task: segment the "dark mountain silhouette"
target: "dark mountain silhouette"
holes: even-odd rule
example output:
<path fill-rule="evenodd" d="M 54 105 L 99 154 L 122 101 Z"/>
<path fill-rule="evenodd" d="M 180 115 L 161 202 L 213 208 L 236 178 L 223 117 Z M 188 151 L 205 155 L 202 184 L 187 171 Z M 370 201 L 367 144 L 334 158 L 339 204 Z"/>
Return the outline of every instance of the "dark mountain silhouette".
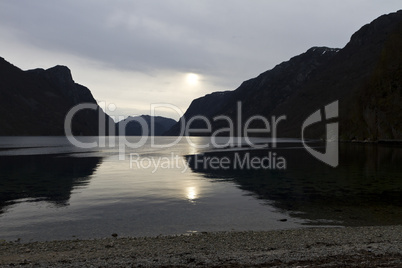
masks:
<path fill-rule="evenodd" d="M 315 76 L 306 83 L 302 90 L 277 107 L 274 113 L 278 115 L 285 113 L 289 116 L 282 132 L 289 136 L 294 136 L 299 133 L 302 122 L 312 113 L 319 108 L 334 101 L 339 99 L 339 123 L 341 139 L 346 140 L 402 140 L 402 20 L 402 10 L 398 12 L 383 16 L 364 26 L 352 36 L 350 41 L 342 50 L 317 72 Z M 311 129 L 311 136 L 324 138 L 323 125 Z"/>
<path fill-rule="evenodd" d="M 277 132 L 279 137 L 300 137 L 302 124 L 307 117 L 317 110 L 334 101 L 339 101 L 339 119 L 341 140 L 402 140 L 402 10 L 379 18 L 364 26 L 352 36 L 350 42 L 342 49 L 332 49 L 324 47 L 315 47 L 300 55 L 295 57 L 256 77 L 242 83 L 240 87 L 233 91 L 218 92 L 207 95 L 193 101 L 181 120 L 188 120 L 197 115 L 202 115 L 210 119 L 212 123 L 212 131 L 228 127 L 228 123 L 224 120 L 212 121 L 215 116 L 222 115 L 235 119 L 237 114 L 237 102 L 241 100 L 243 122 L 240 128 L 244 129 L 244 123 L 251 115 L 261 115 L 269 119 L 273 116 L 287 115 L 287 119 L 279 123 Z M 309 138 L 325 138 L 324 124 L 315 124 L 308 128 L 307 134 Z M 176 135 L 180 133 L 180 121 L 167 132 L 167 135 Z M 192 123 L 191 128 L 202 128 L 207 125 L 201 120 L 196 120 Z M 260 128 L 264 126 L 263 122 L 256 120 L 249 127 Z M 195 135 L 206 135 L 202 133 L 191 133 Z M 230 133 L 220 133 L 226 136 Z"/>
<path fill-rule="evenodd" d="M 133 136 L 140 136 L 144 135 L 151 136 L 161 136 L 175 124 L 178 122 L 169 118 L 158 116 L 140 115 L 142 116 L 129 117 L 124 120 L 117 123 L 116 126 L 117 130 L 116 133 L 121 133 L 120 129 L 121 127 L 124 133 L 120 135 Z M 141 123 L 145 124 L 146 129 L 142 129 Z"/>
<path fill-rule="evenodd" d="M 74 135 L 98 135 L 99 118 L 98 111 L 101 115 L 102 124 L 106 125 L 106 130 L 109 125 L 114 128 L 114 123 L 112 119 L 104 113 L 95 100 L 88 88 L 78 84 L 73 81 L 70 70 L 64 66 L 56 66 L 47 70 L 39 69 L 24 71 L 12 65 L 2 58 L 0 60 L 0 135 L 65 135 L 64 128 L 64 120 L 69 110 L 77 104 L 86 103 L 91 103 L 96 105 L 97 109 L 86 109 L 79 112 L 73 117 L 72 124 L 72 130 Z"/>
<path fill-rule="evenodd" d="M 232 91 L 216 92 L 194 100 L 184 115 L 180 120 L 190 120 L 192 117 L 201 115 L 206 117 L 212 121 L 212 118 L 218 115 L 225 115 L 235 119 L 237 112 L 237 102 L 242 101 L 242 115 L 244 119 L 257 114 L 268 115 L 281 103 L 297 91 L 301 89 L 304 84 L 316 70 L 319 67 L 325 63 L 337 53 L 339 49 L 332 49 L 324 47 L 315 47 L 310 49 L 306 52 L 278 65 L 274 68 L 261 74 L 257 77 L 243 82 L 236 90 Z M 171 135 L 177 135 L 180 131 L 180 121 L 166 134 Z M 200 120 L 195 120 L 191 125 L 192 128 L 205 128 L 205 123 Z M 227 123 L 223 121 L 216 121 L 213 126 L 214 130 L 227 127 Z M 202 135 L 202 133 L 196 133 L 193 135 Z"/>

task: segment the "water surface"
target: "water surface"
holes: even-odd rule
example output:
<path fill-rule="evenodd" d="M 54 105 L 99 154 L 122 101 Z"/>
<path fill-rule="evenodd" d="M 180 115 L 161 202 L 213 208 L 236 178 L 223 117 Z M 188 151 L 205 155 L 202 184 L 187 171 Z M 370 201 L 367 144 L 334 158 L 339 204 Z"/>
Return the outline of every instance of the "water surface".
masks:
<path fill-rule="evenodd" d="M 251 156 L 264 157 L 270 152 L 286 159 L 286 169 L 220 169 L 216 170 L 197 168 L 188 163 L 188 155 L 196 155 L 214 148 L 196 148 L 183 139 L 173 147 L 155 149 L 149 141 L 139 148 L 125 147 L 120 151 L 126 159 L 122 160 L 118 147 L 84 149 L 76 148 L 63 137 L 1 137 L 0 142 L 0 239 L 14 240 L 20 238 L 24 241 L 106 237 L 114 233 L 124 236 L 164 235 L 208 231 L 253 230 L 265 230 L 295 228 L 310 226 L 347 226 L 402 224 L 402 148 L 380 145 L 340 144 L 340 165 L 336 168 L 329 167 L 310 156 L 301 145 L 293 140 L 281 140 L 282 147 L 275 149 L 251 151 Z M 155 137 L 155 143 L 161 145 L 170 143 L 176 139 L 172 137 Z M 208 143 L 208 138 L 191 138 L 192 143 L 200 145 Z M 97 137 L 85 137 L 84 141 L 97 141 Z M 138 141 L 139 137 L 129 137 L 132 143 Z M 266 142 L 263 138 L 256 142 Z M 243 154 L 249 152 L 243 148 Z"/>

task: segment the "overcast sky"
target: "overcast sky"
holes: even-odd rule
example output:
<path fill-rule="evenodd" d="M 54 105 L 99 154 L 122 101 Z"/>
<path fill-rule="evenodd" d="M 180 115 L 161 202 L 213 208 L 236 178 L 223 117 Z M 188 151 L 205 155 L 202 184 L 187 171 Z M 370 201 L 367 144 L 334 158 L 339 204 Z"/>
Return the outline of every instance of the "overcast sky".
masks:
<path fill-rule="evenodd" d="M 233 90 L 243 81 L 251 78 L 294 56 L 302 53 L 313 46 L 344 47 L 354 32 L 380 15 L 396 11 L 402 8 L 401 0 L 374 1 L 350 0 L 283 1 L 259 0 L 228 1 L 218 0 L 183 0 L 133 1 L 73 0 L 65 1 L 43 0 L 28 0 L 12 1 L 0 0 L 0 56 L 22 69 L 49 68 L 58 65 L 67 65 L 72 71 L 74 80 L 90 89 L 96 100 L 116 105 L 117 109 L 113 113 L 107 110 L 108 114 L 121 115 L 150 114 L 150 103 L 167 103 L 175 105 L 185 112 L 192 100 L 214 91 Z M 172 110 L 158 109 L 157 114 L 178 119 L 179 115 Z"/>

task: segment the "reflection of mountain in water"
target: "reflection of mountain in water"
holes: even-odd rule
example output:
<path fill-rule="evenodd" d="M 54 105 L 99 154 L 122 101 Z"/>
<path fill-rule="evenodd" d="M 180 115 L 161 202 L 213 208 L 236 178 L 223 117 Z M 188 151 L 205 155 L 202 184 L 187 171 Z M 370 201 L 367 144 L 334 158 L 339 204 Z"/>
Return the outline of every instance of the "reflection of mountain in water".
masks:
<path fill-rule="evenodd" d="M 340 144 L 340 165 L 336 168 L 329 167 L 309 155 L 303 148 L 295 149 L 279 149 L 275 151 L 277 155 L 285 158 L 287 163 L 287 170 L 242 170 L 231 168 L 227 170 L 221 169 L 204 169 L 203 165 L 194 166 L 195 156 L 187 156 L 192 171 L 202 173 L 206 178 L 232 180 L 239 188 L 249 192 L 256 197 L 267 201 L 279 209 L 285 211 L 289 211 L 291 215 L 311 220 L 314 223 L 325 222 L 340 223 L 347 225 L 396 224 L 402 223 L 402 176 L 400 164 L 402 163 L 402 148 L 394 148 L 377 145 L 349 144 Z M 268 151 L 249 151 L 225 153 L 210 153 L 204 154 L 210 157 L 227 157 L 233 161 L 236 154 L 243 155 L 250 152 L 250 158 L 268 156 Z"/>
<path fill-rule="evenodd" d="M 36 201 L 41 200 L 45 200 L 61 206 L 67 205 L 72 191 L 75 187 L 87 185 L 91 176 L 101 162 L 102 158 L 97 157 L 85 158 L 80 158 L 57 155 L 35 155 L 31 156 L 0 156 L 0 213 L 2 213 L 4 208 L 8 205 L 12 204 L 17 200 L 23 198 L 32 198 Z"/>

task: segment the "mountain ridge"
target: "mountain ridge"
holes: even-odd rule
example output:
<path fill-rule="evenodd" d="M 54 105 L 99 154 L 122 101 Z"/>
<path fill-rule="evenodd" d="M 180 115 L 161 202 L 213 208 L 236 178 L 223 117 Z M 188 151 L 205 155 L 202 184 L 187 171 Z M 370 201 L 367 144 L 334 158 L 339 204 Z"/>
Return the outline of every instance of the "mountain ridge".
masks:
<path fill-rule="evenodd" d="M 364 140 L 368 141 L 389 140 L 402 140 L 402 111 L 401 88 L 402 58 L 401 54 L 402 40 L 402 10 L 381 16 L 370 23 L 363 26 L 351 36 L 350 40 L 343 49 L 332 49 L 325 47 L 314 47 L 299 55 L 279 64 L 272 69 L 244 82 L 236 89 L 232 91 L 225 91 L 225 98 L 213 99 L 213 93 L 195 100 L 180 120 L 187 120 L 195 115 L 205 115 L 212 123 L 212 132 L 227 126 L 226 122 L 215 122 L 211 120 L 214 116 L 225 115 L 236 121 L 237 102 L 242 100 L 242 114 L 245 119 L 254 114 L 266 117 L 286 115 L 286 120 L 280 123 L 278 131 L 279 137 L 301 138 L 302 124 L 306 118 L 317 110 L 335 101 L 339 101 L 340 140 Z M 306 132 L 309 138 L 316 139 L 325 139 L 325 123 L 310 126 Z M 195 104 L 200 107 L 214 102 L 220 107 L 213 107 L 214 114 L 204 114 L 202 110 L 197 110 Z M 191 128 L 205 128 L 206 124 L 200 121 L 191 124 Z M 167 134 L 176 135 L 179 129 L 180 121 Z M 264 122 L 254 121 L 250 126 L 257 128 L 263 128 Z M 325 58 L 319 56 L 317 52 L 321 53 Z M 244 124 L 239 127 L 244 131 Z"/>
<path fill-rule="evenodd" d="M 116 123 L 116 133 L 120 134 L 120 127 L 124 128 L 124 136 L 143 136 L 144 134 L 148 134 L 144 136 L 161 136 L 168 130 L 177 122 L 170 118 L 159 116 L 142 115 L 138 116 L 130 116 L 123 120 Z M 140 122 L 146 123 L 147 129 L 143 129 Z"/>
<path fill-rule="evenodd" d="M 238 103 L 242 102 L 242 119 L 246 119 L 254 115 L 258 115 L 268 118 L 286 115 L 286 119 L 278 129 L 278 137 L 300 138 L 301 134 L 301 126 L 308 116 L 332 102 L 339 101 L 339 112 L 340 140 L 380 141 L 385 140 L 402 140 L 402 10 L 382 16 L 363 26 L 351 36 L 350 40 L 342 49 L 323 47 L 312 47 L 305 52 L 279 64 L 255 77 L 245 81 L 235 90 L 214 92 L 193 100 L 183 117 L 173 125 L 174 120 L 164 118 L 170 123 L 158 125 L 155 135 L 180 135 L 181 121 L 199 116 L 203 116 L 212 122 L 211 132 L 227 127 L 227 123 L 223 120 L 212 121 L 218 115 L 225 116 L 235 121 L 234 128 L 244 130 L 244 121 L 238 125 L 235 120 L 237 115 Z M 77 104 L 92 104 L 95 109 L 87 109 L 77 113 L 72 122 L 72 134 L 77 135 L 95 135 L 109 134 L 107 130 L 116 130 L 117 124 L 99 107 L 90 90 L 74 81 L 70 69 L 62 64 L 48 69 L 36 69 L 24 71 L 0 57 L 0 136 L 25 135 L 64 135 L 64 120 L 69 110 Z M 325 139 L 325 123 L 309 126 L 307 133 L 308 138 L 317 139 Z M 204 128 L 206 123 L 201 120 L 194 120 L 191 128 Z M 264 127 L 264 122 L 256 120 L 248 127 L 257 128 Z M 106 126 L 106 133 L 99 133 L 99 127 L 101 123 Z M 141 118 L 150 123 L 151 118 L 142 114 Z M 125 129 L 125 134 L 131 131 L 137 132 L 132 124 L 132 130 Z M 193 132 L 192 135 L 207 135 L 203 133 Z M 223 131 L 219 135 L 231 134 Z M 161 120 L 155 116 L 154 122 Z M 173 124 L 170 129 L 165 126 Z"/>
<path fill-rule="evenodd" d="M 267 114 L 275 109 L 276 105 L 282 102 L 301 87 L 304 82 L 312 76 L 317 68 L 325 63 L 333 57 L 339 50 L 338 48 L 318 47 L 312 47 L 305 52 L 275 66 L 275 67 L 241 83 L 239 87 L 232 91 L 214 92 L 203 97 L 198 98 L 193 101 L 184 115 L 174 127 L 166 133 L 169 135 L 177 135 L 180 130 L 181 120 L 188 120 L 192 117 L 198 115 L 204 116 L 211 120 L 214 116 L 223 115 L 233 118 L 236 116 L 237 107 L 236 106 L 238 101 L 242 101 L 242 106 L 247 107 L 242 116 L 246 118 L 258 114 Z M 206 127 L 204 123 L 195 121 L 192 125 L 193 128 L 199 128 Z M 213 126 L 214 130 L 225 127 L 223 123 Z M 196 107 L 208 107 L 202 110 Z M 196 136 L 202 133 L 195 133 Z"/>
<path fill-rule="evenodd" d="M 85 109 L 75 114 L 72 120 L 72 133 L 75 135 L 99 135 L 99 112 L 102 117 L 107 130 L 109 125 L 114 125 L 113 121 L 98 105 L 89 89 L 79 84 L 75 83 L 72 77 L 71 72 L 66 66 L 56 66 L 47 70 L 41 69 L 36 69 L 24 71 L 1 58 L 0 61 L 0 103 L 0 136 L 47 136 L 51 135 L 58 136 L 65 136 L 64 121 L 69 110 L 77 104 L 84 103 L 89 103 L 95 105 L 96 109 Z"/>

